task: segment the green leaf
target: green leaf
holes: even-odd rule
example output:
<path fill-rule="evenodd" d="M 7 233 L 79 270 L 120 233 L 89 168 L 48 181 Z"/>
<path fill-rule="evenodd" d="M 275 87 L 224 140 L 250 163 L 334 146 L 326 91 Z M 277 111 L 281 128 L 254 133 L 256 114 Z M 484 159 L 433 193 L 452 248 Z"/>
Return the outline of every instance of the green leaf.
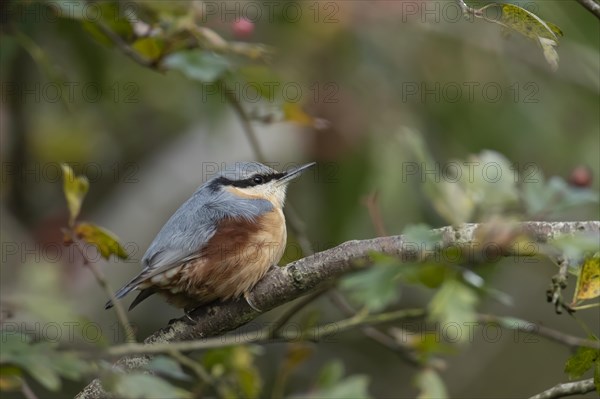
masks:
<path fill-rule="evenodd" d="M 484 217 L 500 214 L 506 209 L 512 208 L 518 203 L 519 195 L 513 170 L 512 171 L 510 161 L 504 156 L 496 151 L 484 150 L 478 154 L 470 156 L 467 162 L 462 162 L 466 165 L 472 166 L 472 170 L 467 169 L 461 176 L 460 181 L 466 190 L 468 197 L 472 199 L 478 209 L 478 213 Z"/>
<path fill-rule="evenodd" d="M 341 380 L 344 374 L 344 367 L 343 363 L 339 360 L 333 360 L 325 365 L 320 372 L 317 381 L 317 387 L 321 390 L 328 389 L 332 387 Z"/>
<path fill-rule="evenodd" d="M 444 382 L 436 371 L 432 369 L 425 369 L 417 374 L 415 380 L 415 384 L 419 390 L 419 399 L 443 399 L 448 398 L 448 396 Z"/>
<path fill-rule="evenodd" d="M 225 58 L 216 54 L 201 50 L 187 50 L 172 54 L 165 58 L 162 64 L 166 68 L 179 71 L 189 78 L 204 83 L 213 83 L 222 78 L 231 66 L 230 62 Z"/>
<path fill-rule="evenodd" d="M 369 377 L 362 375 L 355 375 L 342 378 L 344 374 L 344 365 L 341 361 L 336 359 L 326 364 L 321 370 L 315 385 L 317 389 L 307 393 L 291 395 L 290 399 L 296 398 L 309 399 L 332 399 L 336 398 L 343 399 L 365 399 L 371 397 L 368 392 Z"/>
<path fill-rule="evenodd" d="M 437 288 L 441 286 L 446 278 L 448 274 L 448 268 L 446 265 L 433 263 L 424 264 L 420 267 L 417 275 L 420 283 L 429 288 Z"/>
<path fill-rule="evenodd" d="M 438 214 L 450 223 L 457 225 L 468 221 L 471 217 L 475 209 L 475 205 L 473 201 L 467 194 L 463 185 L 459 182 L 450 182 L 445 179 L 441 180 L 432 177 L 424 180 L 423 189 L 424 194 Z M 411 130 L 405 130 L 402 136 L 402 140 L 425 170 L 436 170 L 437 164 L 423 140 L 422 136 Z"/>
<path fill-rule="evenodd" d="M 33 316 L 36 320 L 52 323 L 75 322 L 74 331 L 81 332 L 81 326 L 86 323 L 80 320 L 74 308 L 72 297 L 68 296 L 63 287 L 64 271 L 55 264 L 38 261 L 24 264 L 20 266 L 19 275 L 20 284 L 26 284 L 28 290 L 18 290 L 10 296 L 10 300 L 18 303 L 20 308 Z"/>
<path fill-rule="evenodd" d="M 21 358 L 19 363 L 34 379 L 47 389 L 51 391 L 58 391 L 61 387 L 61 381 L 57 372 L 51 367 L 46 358 L 34 357 Z"/>
<path fill-rule="evenodd" d="M 106 260 L 113 254 L 122 259 L 127 259 L 128 255 L 116 236 L 109 231 L 91 223 L 78 223 L 74 230 L 78 237 L 95 246 Z"/>
<path fill-rule="evenodd" d="M 180 380 L 189 380 L 190 378 L 183 370 L 181 366 L 178 362 L 171 358 L 166 356 L 155 356 L 150 363 L 145 366 L 146 369 L 157 373 L 160 375 Z"/>
<path fill-rule="evenodd" d="M 341 283 L 341 288 L 346 291 L 351 298 L 360 304 L 365 306 L 371 311 L 379 311 L 399 299 L 399 291 L 397 279 L 400 270 L 396 259 L 389 262 L 377 262 L 371 267 L 364 271 L 360 271 L 343 279 Z"/>
<path fill-rule="evenodd" d="M 54 352 L 57 354 L 52 357 L 52 366 L 60 376 L 72 380 L 79 380 L 89 372 L 92 368 L 92 366 L 72 353 Z"/>
<path fill-rule="evenodd" d="M 135 50 L 147 59 L 153 61 L 158 59 L 162 56 L 164 48 L 164 42 L 161 38 L 153 37 L 145 37 L 136 40 L 132 45 Z"/>
<path fill-rule="evenodd" d="M 12 348 L 13 351 L 27 346 L 31 341 L 31 337 L 23 333 L 15 331 L 0 330 L 0 336 L 1 342 L 3 346 L 3 350 L 0 354 L 0 361 L 5 350 Z"/>
<path fill-rule="evenodd" d="M 63 176 L 63 188 L 70 214 L 69 225 L 72 226 L 79 214 L 83 200 L 89 189 L 89 183 L 86 177 L 82 176 L 75 177 L 73 170 L 66 164 L 62 164 Z"/>
<path fill-rule="evenodd" d="M 442 341 L 437 333 L 426 333 L 418 337 L 408 337 L 410 346 L 414 348 L 419 355 L 419 358 L 423 364 L 427 364 L 428 360 L 434 355 L 439 354 L 456 354 L 457 350 L 455 346 L 449 344 Z M 399 336 L 396 331 L 394 335 L 402 341 L 407 341 L 407 336 Z M 399 333 L 406 335 L 406 332 L 403 331 Z"/>
<path fill-rule="evenodd" d="M 281 90 L 281 80 L 275 73 L 272 68 L 261 65 L 250 65 L 239 68 L 236 72 L 243 82 L 244 87 L 253 87 L 262 97 L 271 102 L 273 102 L 280 96 Z"/>
<path fill-rule="evenodd" d="M 128 16 L 121 12 L 121 7 L 118 1 L 103 1 L 94 3 L 93 11 L 88 12 L 97 12 L 97 17 L 91 18 L 86 17 L 82 22 L 82 26 L 99 42 L 107 46 L 113 46 L 114 42 L 112 38 L 105 34 L 103 30 L 99 25 L 100 24 L 128 43 L 133 39 L 134 35 L 133 28 L 128 18 Z"/>
<path fill-rule="evenodd" d="M 564 257 L 578 263 L 570 265 L 570 266 L 579 276 L 581 268 L 583 262 L 581 262 L 587 254 L 594 253 L 600 251 L 600 244 L 598 241 L 596 234 L 581 233 L 577 233 L 573 235 L 562 235 L 554 238 L 551 244 L 553 248 L 557 249 Z"/>
<path fill-rule="evenodd" d="M 252 367 L 253 368 L 247 368 L 239 369 L 236 374 L 241 394 L 242 392 L 242 397 L 247 398 L 258 398 L 260 395 L 262 383 L 257 369 Z"/>
<path fill-rule="evenodd" d="M 566 362 L 564 371 L 567 373 L 570 379 L 579 379 L 589 370 L 596 364 L 600 362 L 599 354 L 597 349 L 584 347 L 580 347 L 573 356 L 570 357 Z M 590 339 L 598 340 L 592 337 Z"/>
<path fill-rule="evenodd" d="M 203 359 L 203 363 L 212 375 L 222 381 L 230 381 L 230 383 L 221 385 L 222 388 L 226 388 L 233 396 L 252 397 L 259 397 L 262 386 L 260 375 L 254 363 L 254 355 L 252 346 L 245 345 L 235 347 L 216 349 L 205 352 Z M 239 394 L 235 394 L 236 390 Z"/>
<path fill-rule="evenodd" d="M 372 398 L 368 392 L 369 377 L 364 375 L 353 375 L 345 378 L 329 388 L 315 392 L 303 397 L 318 399 L 365 399 Z"/>
<path fill-rule="evenodd" d="M 63 18 L 82 19 L 83 17 L 82 10 L 83 4 L 78 3 L 67 0 L 46 0 L 41 4 L 45 3 L 52 9 L 57 10 L 53 13 Z"/>
<path fill-rule="evenodd" d="M 431 300 L 428 306 L 430 320 L 440 322 L 443 328 L 450 323 L 458 325 L 460 329 L 476 320 L 475 308 L 478 302 L 478 298 L 474 290 L 465 284 L 457 280 L 453 279 L 444 282 L 439 290 Z M 468 339 L 468 334 L 461 334 L 457 339 L 462 342 Z"/>
<path fill-rule="evenodd" d="M 172 385 L 164 379 L 149 374 L 133 373 L 129 374 L 114 374 L 109 377 L 103 378 L 103 386 L 118 397 L 124 399 L 159 399 L 170 398 L 175 399 L 192 398 L 192 393 Z"/>
<path fill-rule="evenodd" d="M 51 391 L 58 391 L 61 387 L 61 376 L 67 378 L 75 380 L 79 378 L 90 370 L 90 366 L 84 361 L 80 359 L 71 353 L 60 352 L 56 350 L 56 345 L 51 343 L 42 341 L 33 343 L 29 337 L 21 333 L 10 331 L 2 331 L 2 352 L 0 355 L 0 364 L 5 365 L 13 365 L 24 371 L 47 389 Z"/>
<path fill-rule="evenodd" d="M 540 172 L 537 181 L 527 182 L 523 188 L 523 198 L 528 215 L 536 216 L 543 212 L 545 216 L 552 215 L 559 211 L 570 208 L 598 203 L 599 199 L 598 193 L 586 188 L 570 187 L 561 177 L 552 177 L 546 182 Z"/>
<path fill-rule="evenodd" d="M 432 231 L 430 226 L 423 224 L 418 224 L 416 225 L 410 225 L 404 228 L 402 233 L 405 237 L 405 242 L 408 244 L 413 244 L 419 248 L 421 248 L 424 250 L 434 250 L 434 247 L 440 243 L 442 238 L 440 233 Z"/>
<path fill-rule="evenodd" d="M 450 268 L 445 264 L 430 262 L 425 263 L 421 263 L 413 265 L 406 265 L 401 274 L 401 279 L 409 283 L 421 284 L 428 288 L 438 288 L 451 274 Z"/>

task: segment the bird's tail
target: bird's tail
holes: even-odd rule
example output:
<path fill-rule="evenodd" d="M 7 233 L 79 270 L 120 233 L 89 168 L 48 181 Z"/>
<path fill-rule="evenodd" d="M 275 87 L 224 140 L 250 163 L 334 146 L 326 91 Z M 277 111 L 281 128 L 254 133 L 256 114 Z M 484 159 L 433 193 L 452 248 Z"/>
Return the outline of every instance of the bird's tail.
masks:
<path fill-rule="evenodd" d="M 127 295 L 130 292 L 137 287 L 138 283 L 137 278 L 132 280 L 115 293 L 115 297 L 116 299 L 120 299 Z M 105 309 L 108 309 L 113 307 L 114 305 L 111 299 L 105 304 Z"/>

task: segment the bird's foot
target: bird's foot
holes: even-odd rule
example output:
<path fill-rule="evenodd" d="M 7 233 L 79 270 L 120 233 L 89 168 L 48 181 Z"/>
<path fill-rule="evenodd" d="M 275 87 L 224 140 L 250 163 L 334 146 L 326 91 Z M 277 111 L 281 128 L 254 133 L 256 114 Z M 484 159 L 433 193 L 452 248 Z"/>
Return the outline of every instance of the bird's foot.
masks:
<path fill-rule="evenodd" d="M 198 307 L 197 305 L 196 307 L 192 307 L 184 308 L 184 318 L 181 318 L 188 324 L 196 324 L 196 322 L 192 316 L 191 315 Z"/>
<path fill-rule="evenodd" d="M 259 313 L 260 313 L 264 312 L 256 306 L 252 301 L 249 296 L 249 293 L 247 292 L 244 293 L 244 298 L 250 307 L 254 310 Z"/>

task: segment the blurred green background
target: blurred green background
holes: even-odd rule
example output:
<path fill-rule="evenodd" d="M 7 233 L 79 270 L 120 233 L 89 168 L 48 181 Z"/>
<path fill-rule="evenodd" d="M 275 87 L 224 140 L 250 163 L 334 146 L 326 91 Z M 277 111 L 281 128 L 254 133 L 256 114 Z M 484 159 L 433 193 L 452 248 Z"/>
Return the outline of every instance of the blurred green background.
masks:
<path fill-rule="evenodd" d="M 514 2 L 562 28 L 559 69 L 553 73 L 537 43 L 515 33 L 507 36 L 497 24 L 460 18 L 454 1 L 377 1 L 267 2 L 147 2 L 148 6 L 174 18 L 198 7 L 197 19 L 227 40 L 266 44 L 276 49 L 266 62 L 225 54 L 236 70 L 226 77 L 236 97 L 251 116 L 265 158 L 280 168 L 307 161 L 318 161 L 318 169 L 290 186 L 288 197 L 315 251 L 326 249 L 345 241 L 376 236 L 364 199 L 376 191 L 386 232 L 399 235 L 407 225 L 423 223 L 436 227 L 448 224 L 435 210 L 422 190 L 429 176 L 407 174 L 407 167 L 417 161 L 401 136 L 407 128 L 418 133 L 440 165 L 489 149 L 502 153 L 515 168 L 536 177 L 560 176 L 568 181 L 574 169 L 582 166 L 591 170 L 591 190 L 598 192 L 600 165 L 600 28 L 597 20 L 574 0 Z M 204 85 L 176 71 L 158 72 L 135 63 L 116 47 L 100 43 L 79 20 L 55 17 L 38 3 L 23 2 L 19 7 L 5 1 L 0 54 L 2 185 L 2 298 L 30 294 L 33 286 L 31 274 L 50 273 L 40 284 L 50 292 L 59 291 L 79 315 L 100 325 L 109 342 L 118 341 L 115 315 L 102 309 L 106 297 L 72 251 L 58 249 L 68 214 L 62 191 L 60 162 L 66 162 L 90 180 L 90 189 L 81 217 L 116 232 L 133 259 L 105 262 L 101 266 L 115 289 L 139 271 L 138 260 L 166 219 L 221 163 L 256 159 L 243 127 L 227 99 L 210 85 Z M 506 331 L 497 342 L 487 344 L 481 335 L 448 359 L 448 369 L 441 374 L 452 397 L 492 398 L 529 396 L 566 379 L 562 369 L 569 352 L 563 347 L 537 338 L 528 343 Z M 392 354 L 353 331 L 314 347 L 312 357 L 294 372 L 286 392 L 303 392 L 315 379 L 314 370 L 332 358 L 343 358 L 348 373 L 370 375 L 369 391 L 376 397 L 415 397 L 414 370 Z M 540 259 L 533 263 L 499 262 L 489 283 L 513 297 L 512 307 L 486 299 L 481 311 L 530 319 L 578 336 L 583 332 L 567 315 L 557 316 L 545 300 L 545 291 L 556 268 Z M 142 338 L 181 313 L 154 296 L 129 315 Z M 286 349 L 284 345 L 272 345 L 258 359 L 266 387 L 273 384 Z M 598 206 L 580 206 L 555 214 L 535 215 L 540 220 L 599 220 Z M 412 307 L 432 293 L 405 286 L 399 306 Z M 276 100 L 256 100 L 251 86 L 273 82 Z M 340 317 L 325 298 L 318 302 L 326 320 Z M 593 310 L 580 316 L 598 333 L 599 319 Z M 32 315 L 16 310 L 14 320 L 30 323 Z M 301 256 L 294 246 L 281 264 Z M 265 322 L 278 313 L 277 309 L 259 319 Z M 240 16 L 253 21 L 239 25 Z"/>

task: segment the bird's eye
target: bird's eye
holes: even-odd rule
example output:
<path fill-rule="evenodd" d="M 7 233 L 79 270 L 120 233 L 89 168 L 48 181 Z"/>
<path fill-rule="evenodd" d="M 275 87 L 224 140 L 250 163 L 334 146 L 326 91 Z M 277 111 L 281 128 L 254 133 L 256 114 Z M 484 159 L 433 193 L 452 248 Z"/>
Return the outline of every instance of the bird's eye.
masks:
<path fill-rule="evenodd" d="M 253 177 L 253 183 L 257 185 L 260 184 L 261 184 L 265 181 L 264 180 L 263 176 L 258 175 Z"/>

